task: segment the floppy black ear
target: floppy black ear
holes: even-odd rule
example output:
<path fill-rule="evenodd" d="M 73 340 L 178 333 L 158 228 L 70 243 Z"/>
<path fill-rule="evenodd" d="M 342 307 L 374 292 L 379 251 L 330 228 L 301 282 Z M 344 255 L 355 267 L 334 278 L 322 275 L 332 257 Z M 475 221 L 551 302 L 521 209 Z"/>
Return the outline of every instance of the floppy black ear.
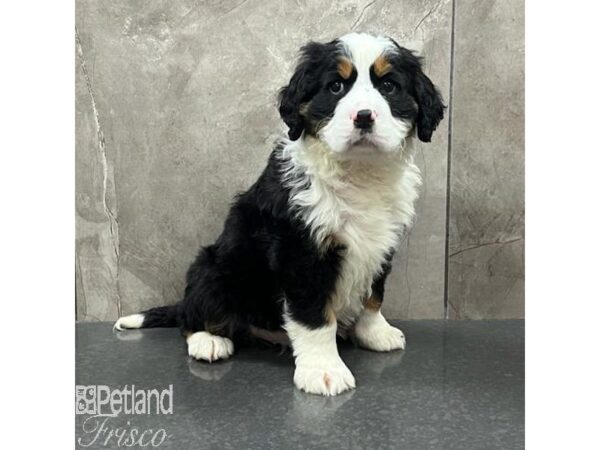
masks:
<path fill-rule="evenodd" d="M 307 68 L 300 64 L 297 68 L 288 85 L 282 88 L 279 94 L 279 112 L 282 119 L 289 128 L 288 135 L 291 140 L 297 140 L 301 135 L 304 129 L 304 121 L 300 113 L 300 106 L 306 94 Z"/>
<path fill-rule="evenodd" d="M 305 127 L 305 123 L 300 111 L 302 104 L 310 100 L 319 87 L 317 70 L 324 57 L 326 46 L 331 44 L 323 44 L 311 42 L 301 48 L 301 57 L 294 73 L 288 85 L 282 88 L 279 94 L 279 111 L 283 120 L 289 128 L 288 135 L 291 140 L 297 140 L 301 135 Z"/>
<path fill-rule="evenodd" d="M 393 39 L 389 38 L 396 46 L 400 59 L 398 63 L 402 69 L 412 73 L 413 87 L 413 94 L 418 105 L 418 114 L 416 120 L 418 138 L 424 142 L 430 142 L 433 133 L 442 119 L 443 119 L 445 107 L 441 95 L 430 79 L 422 72 L 422 59 L 413 52 L 401 46 Z"/>
<path fill-rule="evenodd" d="M 430 142 L 433 133 L 444 116 L 444 112 L 445 106 L 438 90 L 427 76 L 422 71 L 420 67 L 416 70 L 414 78 L 414 92 L 419 108 L 416 121 L 418 138 L 423 142 Z"/>

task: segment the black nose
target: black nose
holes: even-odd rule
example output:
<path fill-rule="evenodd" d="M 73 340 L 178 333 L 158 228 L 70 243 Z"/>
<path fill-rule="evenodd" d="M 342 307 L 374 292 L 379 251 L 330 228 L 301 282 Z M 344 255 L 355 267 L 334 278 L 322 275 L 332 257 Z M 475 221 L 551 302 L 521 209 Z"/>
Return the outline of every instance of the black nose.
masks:
<path fill-rule="evenodd" d="M 356 119 L 354 120 L 354 124 L 356 128 L 363 129 L 368 129 L 372 127 L 373 123 L 372 115 L 372 111 L 368 109 L 364 109 L 358 111 L 356 115 Z"/>

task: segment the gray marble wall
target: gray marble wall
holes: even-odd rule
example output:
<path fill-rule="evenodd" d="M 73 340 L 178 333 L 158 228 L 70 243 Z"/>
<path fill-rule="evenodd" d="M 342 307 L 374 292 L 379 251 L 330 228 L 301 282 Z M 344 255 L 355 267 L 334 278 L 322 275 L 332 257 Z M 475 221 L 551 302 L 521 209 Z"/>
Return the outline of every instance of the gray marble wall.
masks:
<path fill-rule="evenodd" d="M 524 316 L 524 28 L 524 8 L 521 0 L 502 1 L 457 0 L 455 6 L 452 110 L 451 117 L 450 174 L 447 306 L 449 318 L 519 318 Z"/>
<path fill-rule="evenodd" d="M 523 317 L 523 0 L 498 3 L 490 1 L 340 0 L 330 3 L 312 0 L 160 1 L 76 1 L 76 217 L 77 221 L 76 270 L 77 320 L 109 320 L 156 305 L 176 302 L 182 296 L 184 274 L 199 246 L 217 238 L 232 195 L 250 186 L 262 169 L 274 138 L 283 128 L 275 107 L 277 90 L 289 80 L 298 48 L 308 40 L 328 40 L 353 30 L 387 34 L 426 57 L 426 70 L 449 103 L 449 117 L 443 121 L 431 144 L 418 146 L 418 163 L 425 176 L 416 225 L 400 251 L 389 282 L 385 308 L 391 318 L 443 318 L 447 312 L 451 318 Z"/>

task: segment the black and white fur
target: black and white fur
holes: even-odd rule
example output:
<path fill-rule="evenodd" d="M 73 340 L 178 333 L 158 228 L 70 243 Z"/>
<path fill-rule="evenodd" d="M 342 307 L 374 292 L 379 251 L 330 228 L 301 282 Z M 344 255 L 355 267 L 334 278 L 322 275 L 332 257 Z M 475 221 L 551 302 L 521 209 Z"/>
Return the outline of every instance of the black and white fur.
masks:
<path fill-rule="evenodd" d="M 361 346 L 378 352 L 405 348 L 404 333 L 389 324 L 380 312 L 385 280 L 391 268 L 391 259 L 403 233 L 411 223 L 421 181 L 418 168 L 413 164 L 413 134 L 426 143 L 443 117 L 444 105 L 437 89 L 422 71 L 420 59 L 388 38 L 354 33 L 325 44 L 312 42 L 302 48 L 300 60 L 288 86 L 281 89 L 279 111 L 289 130 L 289 137 L 276 144 L 263 173 L 250 189 L 236 197 L 218 241 L 202 249 L 188 272 L 184 299 L 176 305 L 160 307 L 118 319 L 116 329 L 179 326 L 186 337 L 189 354 L 199 360 L 214 361 L 232 356 L 235 344 L 252 335 L 268 339 L 286 332 L 293 349 L 296 365 L 294 380 L 297 387 L 312 394 L 335 395 L 355 387 L 355 379 L 338 354 L 335 335 L 352 334 Z"/>

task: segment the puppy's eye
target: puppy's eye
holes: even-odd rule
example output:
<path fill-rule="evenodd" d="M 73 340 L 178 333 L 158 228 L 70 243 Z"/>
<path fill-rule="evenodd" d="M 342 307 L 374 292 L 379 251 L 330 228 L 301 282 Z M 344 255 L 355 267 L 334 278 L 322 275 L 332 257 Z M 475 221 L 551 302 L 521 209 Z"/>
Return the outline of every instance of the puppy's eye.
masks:
<path fill-rule="evenodd" d="M 396 84 L 390 81 L 385 81 L 381 84 L 380 89 L 382 93 L 389 95 L 395 92 L 396 88 Z"/>
<path fill-rule="evenodd" d="M 332 94 L 337 95 L 341 94 L 344 90 L 344 84 L 341 82 L 337 81 L 330 84 L 329 89 Z"/>

